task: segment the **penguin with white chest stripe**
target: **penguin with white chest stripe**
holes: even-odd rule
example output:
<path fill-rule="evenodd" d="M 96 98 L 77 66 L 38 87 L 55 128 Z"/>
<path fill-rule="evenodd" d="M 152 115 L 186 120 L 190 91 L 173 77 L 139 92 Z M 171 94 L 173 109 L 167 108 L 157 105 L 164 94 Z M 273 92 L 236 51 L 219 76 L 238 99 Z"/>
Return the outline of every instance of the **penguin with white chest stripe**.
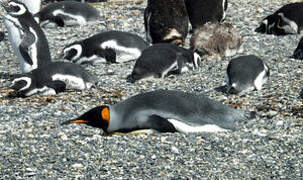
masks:
<path fill-rule="evenodd" d="M 242 92 L 245 92 L 253 90 L 261 90 L 263 84 L 266 83 L 269 77 L 270 73 L 268 66 L 263 62 L 263 60 L 253 55 L 250 55 L 246 56 L 242 56 L 232 59 L 229 63 L 227 68 L 226 81 L 228 88 L 228 93 L 232 93 L 234 94 Z"/>
<path fill-rule="evenodd" d="M 259 27 L 255 29 L 255 31 L 261 33 L 279 35 L 294 34 L 298 34 L 302 31 L 303 27 L 303 18 L 302 14 L 303 8 L 303 2 L 295 2 L 297 3 L 293 3 L 287 4 L 282 7 L 272 14 L 264 18 L 261 23 Z"/>
<path fill-rule="evenodd" d="M 208 22 L 216 22 L 220 23 L 220 22 L 224 21 L 227 8 L 228 4 L 228 0 L 185 0 L 185 3 L 189 18 L 189 20 L 192 26 L 193 31 L 198 27 L 203 25 Z"/>
<path fill-rule="evenodd" d="M 230 130 L 238 130 L 243 122 L 254 117 L 256 115 L 252 112 L 231 108 L 219 102 L 210 99 L 203 95 L 198 95 L 180 91 L 166 90 L 157 90 L 134 96 L 126 100 L 110 106 L 100 106 L 92 109 L 75 119 L 67 121 L 61 124 L 83 123 L 95 127 L 102 128 L 106 134 L 125 133 L 145 129 L 152 129 L 161 132 L 179 132 L 183 133 L 206 132 L 216 132 Z"/>
<path fill-rule="evenodd" d="M 7 14 L 5 17 L 5 24 L 8 30 L 11 43 L 14 49 L 15 54 L 18 58 L 22 72 L 28 72 L 52 61 L 51 60 L 49 48 L 47 40 L 43 32 L 38 24 L 37 24 L 32 15 L 28 10 L 24 3 L 19 0 L 12 0 L 7 3 L 1 3 L 4 8 L 7 12 Z"/>
<path fill-rule="evenodd" d="M 184 0 L 148 0 L 147 6 L 144 12 L 144 21 L 145 25 L 146 37 L 148 42 L 153 44 L 162 42 L 166 42 L 173 43 L 179 45 L 183 45 L 186 37 L 188 33 L 188 24 L 189 22 Z"/>
<path fill-rule="evenodd" d="M 127 81 L 133 83 L 138 80 L 145 78 L 151 77 L 164 78 L 167 74 L 171 73 L 180 74 L 185 71 L 189 69 L 194 69 L 198 68 L 200 60 L 200 56 L 192 51 L 178 46 L 174 44 L 168 43 L 158 43 L 151 46 L 143 51 L 141 55 L 137 60 L 133 69 L 132 73 L 127 77 Z"/>
<path fill-rule="evenodd" d="M 75 1 L 64 1 L 62 2 L 58 2 L 52 3 L 48 5 L 35 15 L 35 20 L 42 26 L 51 26 L 49 27 L 57 26 L 62 27 L 67 26 L 80 25 L 84 25 L 88 23 L 86 22 L 93 21 L 100 19 L 100 13 L 97 9 L 90 5 L 86 3 L 77 2 Z"/>
<path fill-rule="evenodd" d="M 82 90 L 89 89 L 96 84 L 96 78 L 80 66 L 76 64 L 67 62 L 52 62 L 47 65 L 34 70 L 28 73 L 23 74 L 14 79 L 12 83 L 11 88 L 18 92 L 23 96 L 42 95 L 53 95 L 63 91 L 66 89 L 73 89 Z"/>
<path fill-rule="evenodd" d="M 108 31 L 100 33 L 88 38 L 81 41 L 77 41 L 64 47 L 62 55 L 66 59 L 70 60 L 75 63 L 81 64 L 86 63 L 96 64 L 102 62 L 120 63 L 136 59 L 140 56 L 143 50 L 150 46 L 140 37 L 134 34 L 126 32 L 118 31 Z"/>

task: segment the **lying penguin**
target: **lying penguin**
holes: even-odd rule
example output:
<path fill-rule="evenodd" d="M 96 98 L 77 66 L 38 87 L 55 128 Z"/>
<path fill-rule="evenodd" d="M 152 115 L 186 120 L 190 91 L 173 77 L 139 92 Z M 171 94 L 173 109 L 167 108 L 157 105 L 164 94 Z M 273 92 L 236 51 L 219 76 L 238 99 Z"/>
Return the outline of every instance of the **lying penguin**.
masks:
<path fill-rule="evenodd" d="M 34 11 L 36 8 L 31 7 L 30 1 L 20 0 L 11 0 L 7 3 L 1 3 L 1 4 L 7 12 L 7 14 L 4 19 L 4 23 L 8 31 L 10 41 L 12 45 L 14 52 L 17 57 L 19 61 L 21 70 L 23 73 L 28 72 L 50 62 L 51 62 L 51 58 L 48 43 L 44 33 L 34 19 L 31 13 L 23 1 L 27 3 Z"/>
<path fill-rule="evenodd" d="M 225 20 L 225 16 L 228 4 L 228 0 L 185 0 L 185 3 L 189 18 L 189 20 L 192 26 L 193 31 L 197 28 L 207 23 L 208 22 L 217 22 L 219 23 L 224 21 Z"/>
<path fill-rule="evenodd" d="M 230 130 L 238 130 L 242 122 L 254 118 L 255 113 L 229 107 L 219 102 L 210 99 L 203 95 L 198 95 L 180 91 L 166 90 L 157 90 L 134 96 L 126 100 L 110 106 L 99 106 L 92 109 L 75 119 L 64 122 L 61 124 L 83 123 L 95 127 L 102 128 L 105 134 L 111 135 L 117 133 L 126 133 L 138 130 L 147 129 L 152 129 L 161 132 L 179 132 L 184 133 L 207 132 L 216 132 Z"/>
<path fill-rule="evenodd" d="M 300 33 L 303 28 L 303 18 L 302 14 L 303 8 L 303 2 L 295 2 L 297 3 L 293 3 L 287 4 L 282 7 L 272 14 L 264 18 L 261 23 L 259 27 L 255 29 L 256 32 L 268 34 L 281 35 L 292 34 L 296 34 Z"/>
<path fill-rule="evenodd" d="M 226 77 L 226 81 L 228 88 L 228 93 L 236 94 L 237 93 L 246 92 L 254 90 L 261 90 L 264 83 L 266 83 L 269 77 L 270 73 L 268 66 L 265 64 L 263 60 L 253 55 L 250 55 L 246 56 L 242 56 L 232 59 L 229 63 L 227 68 Z"/>
<path fill-rule="evenodd" d="M 136 59 L 140 56 L 143 50 L 147 48 L 150 45 L 140 37 L 134 34 L 126 32 L 116 31 L 108 31 L 100 33 L 88 38 L 81 41 L 77 41 L 69 45 L 64 48 L 62 53 L 64 58 L 72 61 L 79 64 L 86 63 L 96 64 L 102 62 L 120 63 Z"/>
<path fill-rule="evenodd" d="M 141 55 L 137 60 L 133 69 L 132 73 L 127 77 L 127 81 L 133 83 L 138 80 L 145 78 L 152 77 L 163 78 L 170 73 L 179 74 L 183 72 L 188 70 L 189 68 L 193 69 L 198 68 L 200 60 L 200 56 L 192 51 L 178 46 L 174 44 L 168 43 L 158 43 L 144 50 Z"/>
<path fill-rule="evenodd" d="M 234 28 L 233 28 L 232 24 L 228 23 L 221 24 L 209 22 L 205 24 L 205 25 L 195 29 L 190 41 L 190 46 L 192 50 L 196 52 L 200 55 L 211 55 L 209 56 L 215 55 L 219 55 L 222 57 L 232 56 L 236 54 L 237 52 L 241 51 L 242 38 L 239 32 Z"/>
<path fill-rule="evenodd" d="M 86 3 L 84 3 L 73 1 L 65 1 L 61 2 L 58 2 L 52 3 L 48 5 L 39 12 L 34 15 L 36 21 L 42 26 L 52 27 L 56 26 L 63 27 L 65 26 L 84 25 L 88 23 L 86 22 L 93 21 L 100 19 L 100 14 L 98 10 L 92 6 Z"/>
<path fill-rule="evenodd" d="M 293 54 L 290 58 L 299 59 L 303 60 L 303 38 L 302 36 L 298 44 L 298 45 Z"/>
<path fill-rule="evenodd" d="M 146 38 L 148 42 L 153 44 L 162 42 L 166 42 L 173 43 L 179 45 L 183 45 L 186 37 L 188 33 L 188 24 L 189 22 L 184 0 L 148 0 L 147 6 L 144 12 L 144 21 L 146 34 Z"/>
<path fill-rule="evenodd" d="M 64 89 L 71 89 L 82 90 L 89 89 L 97 83 L 96 78 L 80 66 L 76 64 L 67 62 L 53 62 L 34 70 L 28 73 L 23 74 L 14 79 L 12 83 L 11 88 L 18 92 L 21 96 L 44 95 L 53 95 L 66 90 Z"/>

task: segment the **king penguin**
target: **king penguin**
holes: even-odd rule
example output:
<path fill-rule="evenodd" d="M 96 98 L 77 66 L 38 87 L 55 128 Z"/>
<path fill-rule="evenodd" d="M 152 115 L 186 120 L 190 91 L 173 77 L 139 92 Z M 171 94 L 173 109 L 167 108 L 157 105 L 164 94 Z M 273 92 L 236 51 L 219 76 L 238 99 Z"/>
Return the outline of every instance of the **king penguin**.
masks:
<path fill-rule="evenodd" d="M 95 127 L 102 128 L 105 134 L 126 133 L 133 131 L 145 129 L 152 129 L 161 132 L 179 132 L 183 133 L 206 132 L 216 132 L 230 130 L 238 130 L 244 121 L 255 117 L 254 112 L 250 112 L 238 109 L 234 109 L 222 104 L 222 103 L 212 100 L 201 94 L 199 95 L 180 91 L 168 90 L 157 90 L 140 94 L 113 105 L 109 106 L 99 106 L 92 109 L 75 119 L 67 121 L 61 124 L 83 123 Z"/>
<path fill-rule="evenodd" d="M 18 92 L 22 96 L 28 97 L 34 95 L 53 95 L 63 91 L 66 89 L 71 89 L 82 90 L 89 89 L 95 86 L 97 81 L 96 77 L 92 75 L 80 66 L 76 64 L 67 62 L 63 62 L 57 61 L 59 62 L 52 62 L 45 66 L 39 68 L 27 73 L 20 75 L 12 81 L 11 88 Z"/>
<path fill-rule="evenodd" d="M 261 90 L 261 89 L 263 85 L 268 79 L 270 74 L 269 67 L 265 64 L 263 60 L 256 56 L 252 55 L 247 55 L 249 56 L 242 56 L 232 59 L 229 63 L 227 68 L 226 77 L 226 81 L 228 88 L 228 93 L 237 94 L 235 93 L 247 92 L 253 90 Z"/>
<path fill-rule="evenodd" d="M 7 12 L 7 14 L 4 21 L 9 33 L 9 38 L 13 47 L 15 54 L 18 58 L 20 65 L 21 71 L 25 73 L 30 71 L 50 62 L 51 62 L 51 58 L 48 43 L 46 38 L 43 32 L 40 27 L 36 22 L 24 3 L 19 0 L 10 0 L 7 4 L 1 3 L 4 8 Z"/>
<path fill-rule="evenodd" d="M 164 78 L 168 73 L 180 74 L 190 69 L 198 69 L 200 62 L 200 56 L 192 51 L 178 46 L 174 44 L 168 43 L 159 43 L 151 46 L 143 51 L 141 55 L 137 60 L 133 69 L 132 73 L 127 77 L 127 81 L 133 83 L 138 80 L 145 78 L 151 77 Z"/>
<path fill-rule="evenodd" d="M 74 1 L 65 1 L 61 2 L 58 2 L 52 3 L 43 8 L 42 10 L 34 15 L 35 16 L 35 20 L 42 26 L 52 27 L 56 26 L 63 27 L 65 26 L 84 25 L 88 23 L 86 22 L 93 21 L 100 19 L 100 12 L 95 8 L 87 3 L 83 3 Z"/>
<path fill-rule="evenodd" d="M 107 31 L 95 35 L 86 39 L 79 41 L 77 41 L 64 47 L 62 54 L 64 58 L 72 61 L 72 62 L 80 64 L 85 63 L 96 64 L 102 62 L 120 63 L 136 59 L 140 56 L 143 50 L 150 46 L 144 39 L 139 36 L 128 32 L 116 31 Z"/>
<path fill-rule="evenodd" d="M 179 45 L 184 45 L 184 41 L 188 33 L 188 26 L 189 22 L 184 0 L 148 0 L 147 5 L 144 12 L 144 19 L 146 35 L 146 38 L 148 42 L 153 44 L 162 42 L 166 42 L 173 43 Z"/>
<path fill-rule="evenodd" d="M 293 53 L 294 54 L 290 57 L 295 59 L 299 59 L 303 60 L 303 38 L 302 36 L 299 42 L 297 47 Z"/>
<path fill-rule="evenodd" d="M 189 18 L 189 20 L 192 26 L 193 31 L 197 28 L 204 25 L 205 23 L 210 22 L 217 22 L 219 23 L 224 21 L 225 20 L 225 16 L 228 4 L 228 0 L 185 0 L 185 3 Z"/>
<path fill-rule="evenodd" d="M 303 27 L 303 18 L 302 14 L 303 8 L 303 2 L 295 2 L 297 3 L 293 3 L 287 4 L 282 7 L 272 14 L 264 18 L 261 23 L 259 27 L 255 29 L 256 32 L 268 34 L 281 35 L 294 34 L 298 34 L 302 31 Z"/>

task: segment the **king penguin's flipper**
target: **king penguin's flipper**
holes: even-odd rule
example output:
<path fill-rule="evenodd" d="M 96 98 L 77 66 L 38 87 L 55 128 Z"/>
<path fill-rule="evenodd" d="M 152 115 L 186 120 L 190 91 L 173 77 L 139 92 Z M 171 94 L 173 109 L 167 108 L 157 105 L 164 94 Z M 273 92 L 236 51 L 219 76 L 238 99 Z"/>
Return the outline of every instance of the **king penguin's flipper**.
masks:
<path fill-rule="evenodd" d="M 146 124 L 148 126 L 145 128 L 154 129 L 160 132 L 177 132 L 177 131 L 173 124 L 168 121 L 167 119 L 155 114 L 149 116 Z"/>

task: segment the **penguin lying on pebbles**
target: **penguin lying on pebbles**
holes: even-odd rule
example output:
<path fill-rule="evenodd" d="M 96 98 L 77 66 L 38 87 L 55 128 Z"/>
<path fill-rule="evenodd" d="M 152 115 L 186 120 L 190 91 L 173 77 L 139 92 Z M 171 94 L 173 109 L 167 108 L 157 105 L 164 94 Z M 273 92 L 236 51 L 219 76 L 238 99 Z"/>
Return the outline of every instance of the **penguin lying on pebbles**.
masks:
<path fill-rule="evenodd" d="M 293 3 L 287 4 L 282 7 L 272 14 L 264 18 L 261 23 L 259 27 L 255 29 L 256 32 L 268 34 L 281 35 L 292 34 L 296 34 L 300 33 L 303 28 L 303 18 L 302 14 L 303 10 L 303 2 L 295 2 L 297 3 Z"/>
<path fill-rule="evenodd" d="M 93 76 L 80 66 L 76 64 L 67 62 L 52 62 L 47 65 L 34 70 L 28 73 L 23 74 L 14 79 L 12 83 L 11 88 L 18 92 L 23 96 L 42 95 L 53 95 L 63 91 L 66 89 L 73 89 L 82 90 L 89 89 L 95 85 L 97 81 L 95 77 Z"/>
<path fill-rule="evenodd" d="M 145 78 L 151 77 L 164 78 L 168 73 L 172 73 L 179 74 L 189 69 L 189 68 L 193 69 L 198 68 L 200 60 L 200 56 L 196 53 L 192 52 L 193 51 L 178 46 L 173 44 L 167 43 L 158 43 L 144 50 L 141 55 L 137 60 L 133 69 L 132 73 L 127 77 L 127 81 L 133 83 L 138 80 Z"/>
<path fill-rule="evenodd" d="M 228 88 L 228 93 L 237 94 L 235 93 L 246 92 L 253 90 L 259 90 L 261 89 L 263 84 L 268 80 L 270 73 L 269 68 L 263 61 L 263 60 L 253 55 L 250 55 L 246 56 L 242 56 L 232 59 L 229 63 L 227 68 L 226 81 Z"/>
<path fill-rule="evenodd" d="M 242 122 L 255 117 L 255 113 L 229 107 L 219 102 L 210 99 L 203 95 L 198 95 L 180 91 L 166 90 L 157 90 L 134 96 L 126 100 L 110 106 L 99 106 L 92 109 L 75 119 L 67 121 L 61 124 L 83 123 L 95 127 L 102 128 L 105 133 L 111 135 L 117 133 L 126 133 L 138 130 L 147 129 L 152 129 L 161 132 L 179 132 L 184 133 L 207 132 L 216 132 L 230 130 L 237 130 Z"/>
<path fill-rule="evenodd" d="M 206 54 L 207 55 L 215 55 L 217 54 L 221 56 L 221 57 L 226 56 L 232 56 L 236 54 L 237 52 L 241 51 L 242 38 L 241 36 L 232 25 L 233 24 L 225 23 L 224 24 L 214 23 L 208 22 L 203 26 L 196 28 L 191 38 L 190 43 L 191 49 L 200 54 L 201 56 Z"/>
<path fill-rule="evenodd" d="M 188 33 L 188 24 L 189 22 L 184 0 L 148 0 L 147 6 L 144 12 L 144 19 L 146 34 L 146 38 L 148 42 L 153 44 L 162 42 L 166 42 L 173 43 L 179 45 L 183 45 L 186 37 Z"/>
<path fill-rule="evenodd" d="M 136 59 L 140 56 L 143 50 L 147 48 L 150 45 L 140 37 L 134 34 L 126 32 L 116 31 L 109 31 L 100 33 L 88 38 L 81 41 L 77 41 L 71 44 L 66 46 L 63 50 L 63 57 L 76 63 L 80 64 L 85 63 L 89 63 L 96 64 L 100 62 L 106 62 L 117 63 L 124 62 Z"/>
<path fill-rule="evenodd" d="M 48 43 L 44 33 L 36 22 L 24 3 L 20 0 L 11 0 L 7 3 L 1 3 L 4 8 L 7 12 L 4 22 L 8 30 L 10 40 L 16 56 L 17 56 L 20 63 L 20 68 L 23 73 L 28 72 L 50 62 L 51 62 L 51 58 Z"/>
<path fill-rule="evenodd" d="M 303 60 L 303 38 L 302 36 L 298 44 L 298 45 L 293 54 L 290 58 L 299 59 Z"/>
<path fill-rule="evenodd" d="M 51 27 L 58 26 L 60 27 L 78 25 L 83 25 L 90 21 L 94 21 L 99 19 L 100 18 L 100 14 L 98 10 L 92 6 L 86 3 L 84 3 L 73 1 L 64 1 L 62 2 L 58 2 L 52 3 L 48 5 L 35 15 L 35 20 L 42 26 L 46 26 Z"/>
<path fill-rule="evenodd" d="M 204 25 L 208 22 L 223 22 L 225 18 L 226 10 L 227 10 L 228 2 L 227 0 L 185 0 L 185 3 L 189 18 L 189 20 L 192 26 L 193 31 L 200 26 Z"/>

